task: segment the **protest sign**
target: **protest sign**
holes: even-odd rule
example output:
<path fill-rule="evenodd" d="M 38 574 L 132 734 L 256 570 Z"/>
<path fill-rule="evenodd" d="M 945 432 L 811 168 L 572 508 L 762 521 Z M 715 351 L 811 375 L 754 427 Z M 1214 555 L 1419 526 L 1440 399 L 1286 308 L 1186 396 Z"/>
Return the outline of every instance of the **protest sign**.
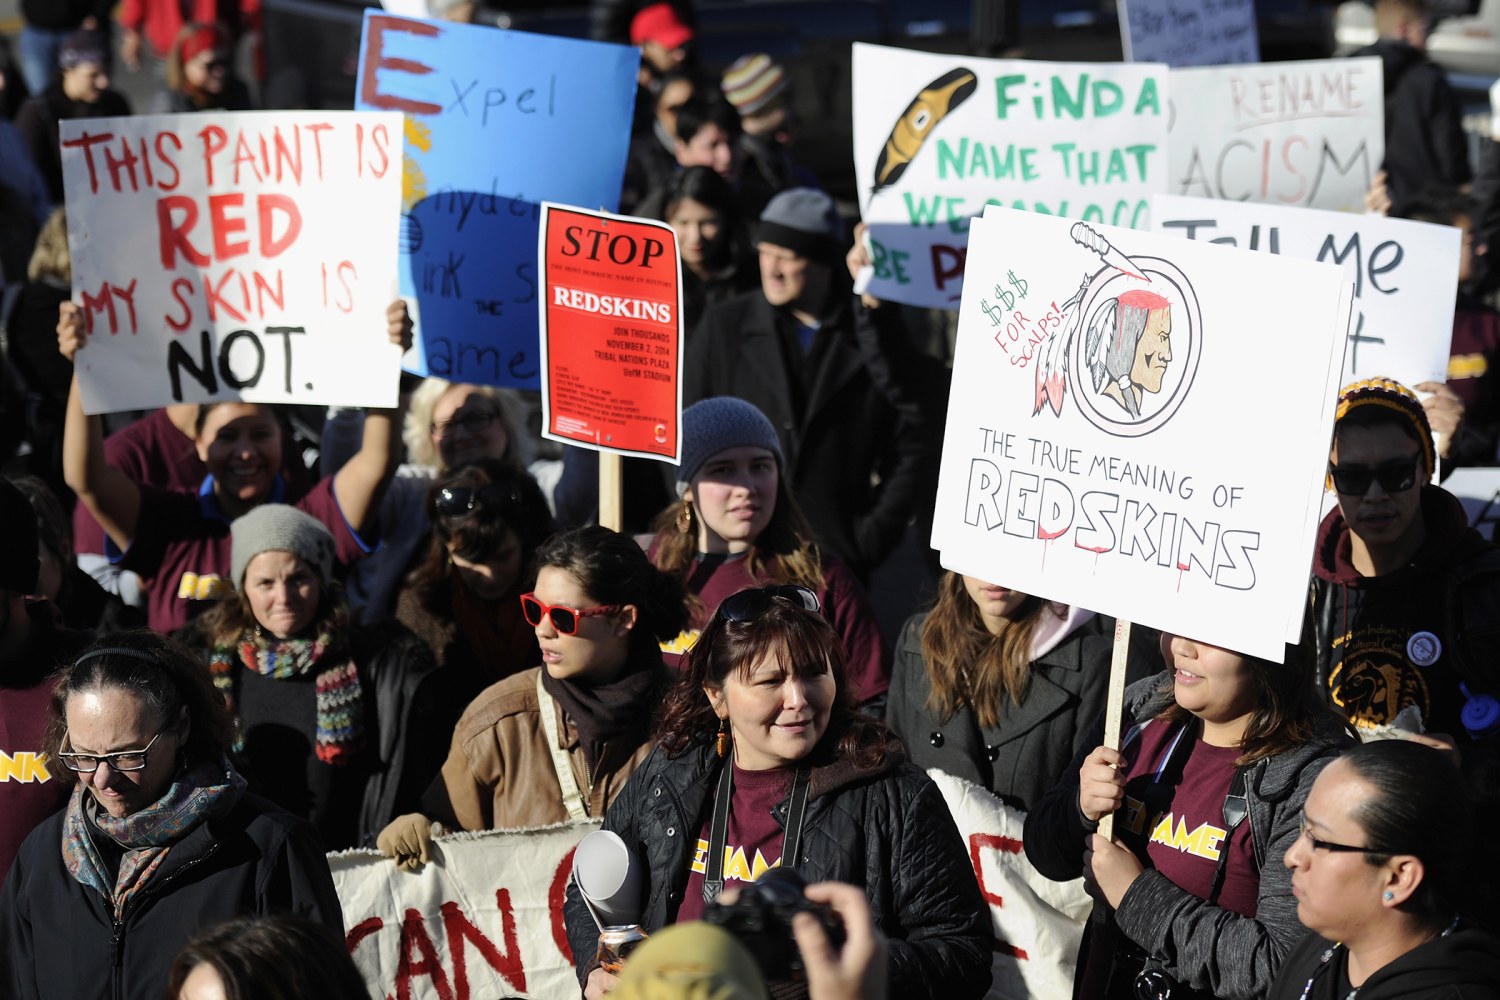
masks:
<path fill-rule="evenodd" d="M 479 1000 L 494 997 L 576 997 L 578 988 L 563 920 L 563 903 L 576 843 L 599 824 L 593 823 L 525 832 L 468 833 L 435 839 L 433 860 L 416 871 L 403 871 L 378 851 L 358 850 L 328 856 L 334 882 L 343 910 L 346 946 L 374 996 L 434 1000 Z"/>
<path fill-rule="evenodd" d="M 1169 193 L 1191 196 L 1362 212 L 1363 198 L 1384 158 L 1384 94 L 1381 61 L 1372 57 L 1181 69 L 1170 71 L 1171 90 L 1183 98 L 1172 102 Z"/>
<path fill-rule="evenodd" d="M 1075 64 L 949 56 L 856 43 L 853 58 L 855 164 L 863 220 L 869 224 L 874 277 L 867 291 L 879 297 L 926 307 L 954 308 L 961 297 L 969 221 L 991 203 L 1051 215 L 1140 228 L 1147 227 L 1150 194 L 1167 191 L 1165 67 L 1142 64 Z"/>
<path fill-rule="evenodd" d="M 1259 53 L 1254 0 L 1120 0 L 1120 22 L 1125 59 L 1131 62 L 1160 62 L 1176 67 L 1259 62 Z"/>
<path fill-rule="evenodd" d="M 92 338 L 76 360 L 85 412 L 99 413 L 223 399 L 391 407 L 397 402 L 399 349 L 388 342 L 385 310 L 395 296 L 397 214 L 400 182 L 400 115 L 339 112 L 222 113 L 69 120 L 60 127 L 74 298 Z"/>
<path fill-rule="evenodd" d="M 1462 232 L 1456 228 L 1369 215 L 1159 195 L 1153 201 L 1153 227 L 1160 232 L 1225 245 L 1342 265 L 1353 285 L 1355 300 L 1342 370 L 1342 384 L 1379 375 L 1395 378 L 1410 387 L 1424 381 L 1445 382 L 1453 320 Z"/>
<path fill-rule="evenodd" d="M 478 26 L 408 19 L 366 10 L 360 55 L 356 107 L 406 112 L 401 227 L 401 290 L 418 303 L 417 348 L 406 362 L 411 370 L 457 381 L 536 388 L 539 378 L 536 250 L 541 201 L 551 200 L 594 208 L 615 209 L 621 189 L 635 97 L 639 52 L 629 47 Z"/>
<path fill-rule="evenodd" d="M 970 228 L 970 279 L 961 308 L 932 543 L 950 568 L 1023 591 L 1279 661 L 1300 627 L 1352 290 L 1336 266 L 991 208 Z"/>
<path fill-rule="evenodd" d="M 543 435 L 549 438 L 602 451 L 653 458 L 675 464 L 679 457 L 681 384 L 678 376 L 682 345 L 680 266 L 674 230 L 664 223 L 543 203 L 538 255 L 543 267 L 540 305 Z"/>
<path fill-rule="evenodd" d="M 1063 997 L 1071 994 L 1082 930 L 1092 904 L 1083 887 L 1082 878 L 1060 883 L 1044 878 L 1027 860 L 1022 848 L 1025 813 L 1012 808 L 983 787 L 934 769 L 927 772 L 938 786 L 967 848 L 981 891 L 993 921 L 995 942 L 992 958 L 992 982 L 986 1000 L 1027 1000 L 1032 997 Z"/>

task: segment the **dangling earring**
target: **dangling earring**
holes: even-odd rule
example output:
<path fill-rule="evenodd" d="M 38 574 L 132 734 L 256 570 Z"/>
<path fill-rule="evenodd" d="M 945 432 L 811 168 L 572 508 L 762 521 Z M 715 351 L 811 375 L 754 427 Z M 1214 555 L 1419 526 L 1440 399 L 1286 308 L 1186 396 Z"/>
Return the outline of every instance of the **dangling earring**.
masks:
<path fill-rule="evenodd" d="M 727 720 L 721 719 L 715 742 L 715 748 L 717 757 L 721 759 L 725 757 L 727 752 L 728 732 L 728 727 Z"/>
<path fill-rule="evenodd" d="M 693 511 L 691 501 L 683 498 L 681 508 L 675 520 L 676 531 L 681 535 L 686 535 L 691 532 Z"/>

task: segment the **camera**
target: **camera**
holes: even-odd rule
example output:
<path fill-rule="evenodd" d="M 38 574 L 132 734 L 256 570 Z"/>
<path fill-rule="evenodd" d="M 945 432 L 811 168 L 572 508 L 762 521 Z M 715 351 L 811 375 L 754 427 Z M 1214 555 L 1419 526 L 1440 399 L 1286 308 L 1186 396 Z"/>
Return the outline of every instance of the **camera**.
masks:
<path fill-rule="evenodd" d="M 743 886 L 734 902 L 726 904 L 715 901 L 707 905 L 703 919 L 728 931 L 752 953 L 768 982 L 803 981 L 805 976 L 801 955 L 792 934 L 792 919 L 799 912 L 809 912 L 819 921 L 836 951 L 845 943 L 843 921 L 828 905 L 809 902 L 804 893 L 806 883 L 794 869 L 776 867 L 768 870 L 756 881 Z"/>

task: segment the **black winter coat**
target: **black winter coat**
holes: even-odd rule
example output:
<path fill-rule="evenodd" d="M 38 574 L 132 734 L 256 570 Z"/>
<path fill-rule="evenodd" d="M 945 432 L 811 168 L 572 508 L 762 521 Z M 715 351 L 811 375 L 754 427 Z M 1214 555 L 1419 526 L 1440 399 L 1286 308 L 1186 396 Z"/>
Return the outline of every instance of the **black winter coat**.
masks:
<path fill-rule="evenodd" d="M 1398 212 L 1405 202 L 1432 186 L 1457 188 L 1471 179 L 1467 139 L 1461 123 L 1462 106 L 1443 69 L 1412 45 L 1396 39 L 1384 38 L 1351 54 L 1355 57 L 1375 56 L 1381 59 L 1385 94 L 1385 169 L 1389 191 Z"/>
<path fill-rule="evenodd" d="M 161 1000 L 172 961 L 180 947 L 201 931 L 238 916 L 290 912 L 304 915 L 343 937 L 342 913 L 324 854 L 309 824 L 248 793 L 227 814 L 205 821 L 172 847 L 152 881 L 128 906 L 123 922 L 116 926 L 109 902 L 71 877 L 61 853 L 63 810 L 43 822 L 25 841 L 0 897 L 0 994 L 11 1000 Z"/>
<path fill-rule="evenodd" d="M 890 938 L 889 995 L 905 999 L 982 997 L 990 985 L 991 921 L 962 840 L 937 786 L 897 751 L 881 766 L 864 772 L 841 760 L 813 771 L 797 869 L 808 883 L 832 879 L 864 887 L 876 924 Z M 603 828 L 618 833 L 650 874 L 641 924 L 649 934 L 673 922 L 689 877 L 690 862 L 723 766 L 709 745 L 695 745 L 674 759 L 658 747 L 631 778 L 606 815 Z M 582 983 L 593 966 L 599 932 L 571 880 L 565 905 L 568 936 Z M 786 801 L 774 809 L 777 821 L 785 821 Z"/>
<path fill-rule="evenodd" d="M 1452 932 L 1427 941 L 1375 971 L 1358 989 L 1358 1000 L 1500 1000 L 1500 942 L 1486 932 L 1462 924 Z M 1335 972 L 1347 969 L 1348 952 L 1309 931 L 1285 961 L 1267 1000 L 1345 1000 L 1347 993 L 1334 987 L 1340 977 Z M 1326 963 L 1322 959 L 1332 950 Z"/>

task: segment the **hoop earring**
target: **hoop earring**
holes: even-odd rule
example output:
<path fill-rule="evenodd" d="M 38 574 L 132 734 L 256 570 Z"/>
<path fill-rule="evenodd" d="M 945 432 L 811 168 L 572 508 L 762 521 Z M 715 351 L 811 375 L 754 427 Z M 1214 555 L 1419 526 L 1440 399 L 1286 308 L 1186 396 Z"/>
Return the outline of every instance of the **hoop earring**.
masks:
<path fill-rule="evenodd" d="M 728 727 L 727 720 L 721 719 L 715 742 L 715 749 L 717 757 L 722 759 L 726 756 L 728 739 Z"/>
<path fill-rule="evenodd" d="M 692 531 L 693 509 L 691 500 L 683 499 L 681 503 L 681 507 L 675 519 L 675 526 L 679 535 L 687 535 Z"/>

